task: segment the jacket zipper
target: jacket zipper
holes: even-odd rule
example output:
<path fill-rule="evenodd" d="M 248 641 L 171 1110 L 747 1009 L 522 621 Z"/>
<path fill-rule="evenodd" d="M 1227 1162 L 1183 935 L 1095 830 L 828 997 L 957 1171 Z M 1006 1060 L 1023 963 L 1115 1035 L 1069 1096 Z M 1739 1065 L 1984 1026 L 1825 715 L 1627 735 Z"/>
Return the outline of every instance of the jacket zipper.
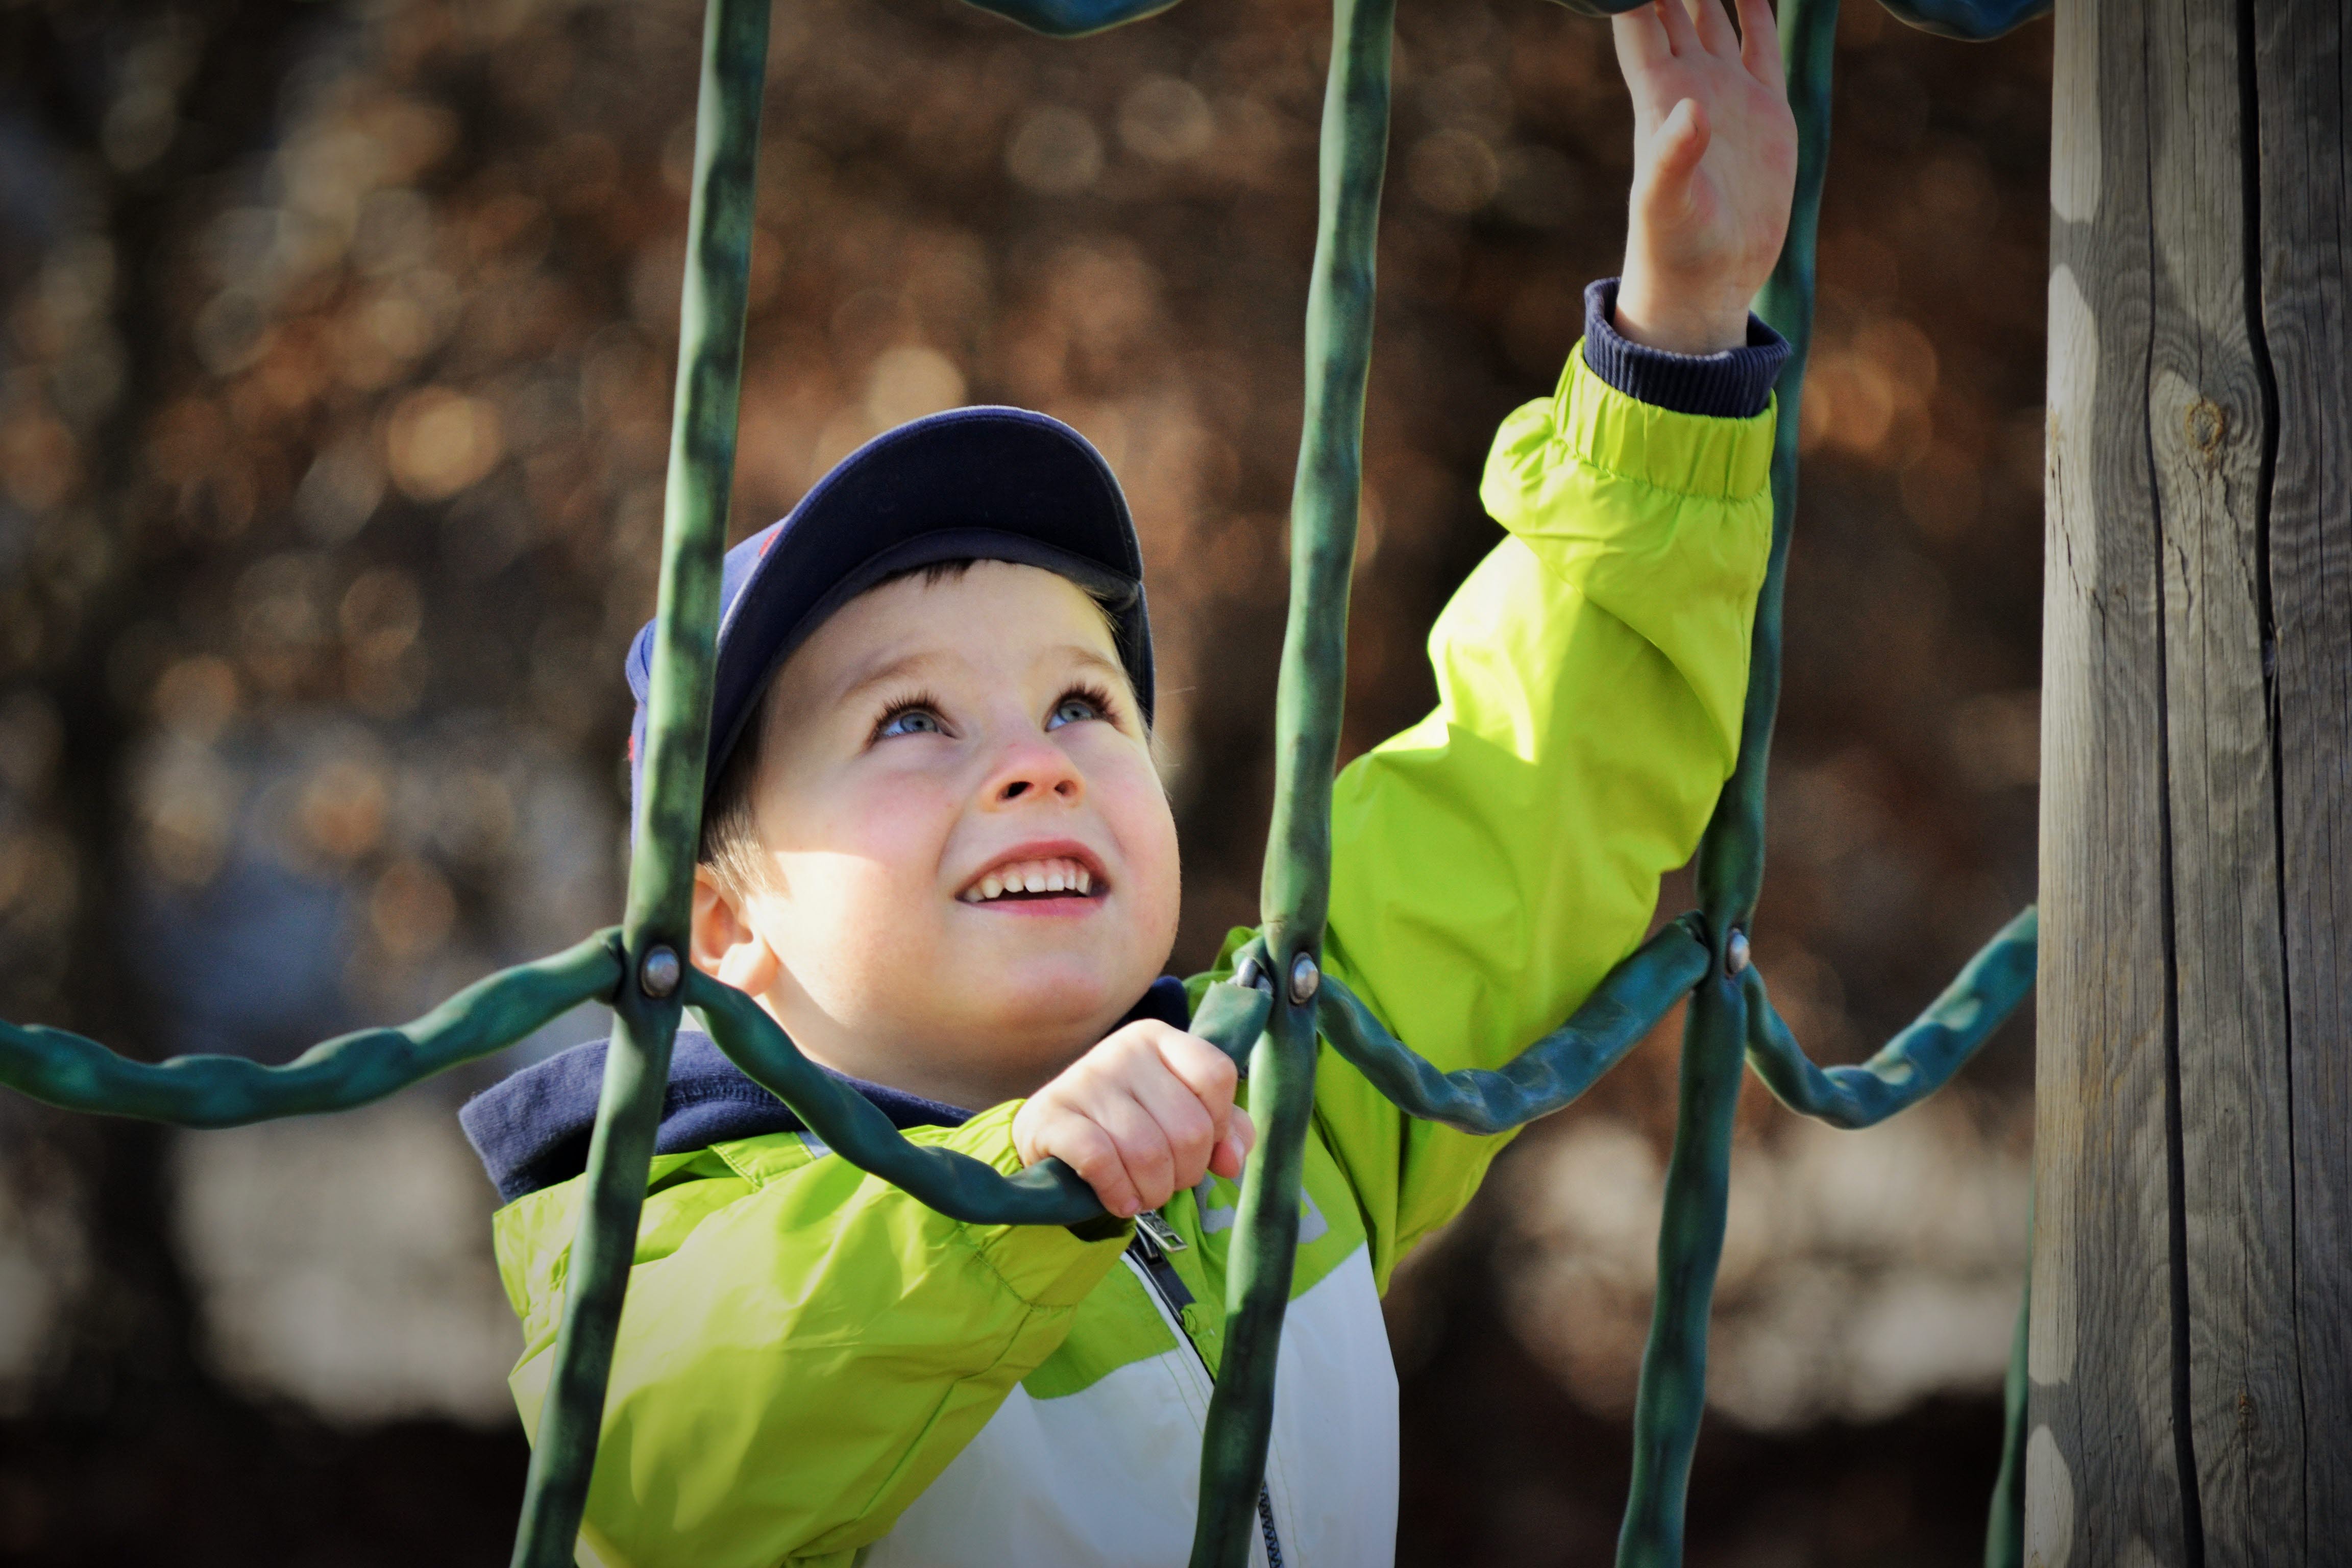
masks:
<path fill-rule="evenodd" d="M 1169 1252 L 1187 1249 L 1188 1245 L 1159 1212 L 1147 1210 L 1138 1215 L 1136 1232 L 1128 1250 L 1173 1321 L 1179 1337 L 1192 1352 L 1204 1378 L 1213 1386 L 1214 1377 L 1183 1324 L 1181 1313 L 1195 1300 L 1167 1257 Z M 1256 1510 L 1269 1568 L 1286 1568 L 1274 1517 L 1269 1486 L 1262 1481 Z"/>

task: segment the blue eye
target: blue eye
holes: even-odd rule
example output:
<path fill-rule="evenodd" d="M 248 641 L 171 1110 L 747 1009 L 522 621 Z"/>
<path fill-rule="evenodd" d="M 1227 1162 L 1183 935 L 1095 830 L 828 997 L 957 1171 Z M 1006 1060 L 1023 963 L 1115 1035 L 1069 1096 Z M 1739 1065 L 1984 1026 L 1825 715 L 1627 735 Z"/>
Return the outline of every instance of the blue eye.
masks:
<path fill-rule="evenodd" d="M 908 706 L 887 715 L 875 731 L 877 739 L 906 735 L 943 733 L 943 726 L 938 715 L 924 707 Z"/>
<path fill-rule="evenodd" d="M 1102 707 L 1096 700 L 1083 694 L 1075 693 L 1064 696 L 1054 710 L 1046 725 L 1049 730 L 1058 728 L 1066 724 L 1105 718 Z"/>

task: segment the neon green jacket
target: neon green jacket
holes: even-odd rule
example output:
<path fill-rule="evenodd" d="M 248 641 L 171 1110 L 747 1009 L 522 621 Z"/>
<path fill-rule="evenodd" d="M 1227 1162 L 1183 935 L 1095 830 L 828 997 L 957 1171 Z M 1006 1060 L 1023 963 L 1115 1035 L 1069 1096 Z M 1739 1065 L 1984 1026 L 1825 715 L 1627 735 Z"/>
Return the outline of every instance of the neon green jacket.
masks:
<path fill-rule="evenodd" d="M 767 1568 L 771 1564 L 1181 1564 L 1195 1517 L 1200 1426 L 1221 1357 L 1224 1268 L 1237 1187 L 1214 1177 L 1164 1208 L 1182 1245 L 1158 1268 L 1119 1239 L 1085 1243 L 1060 1227 L 989 1227 L 951 1222 L 797 1133 L 777 1133 L 655 1159 L 621 1330 L 580 1559 L 617 1567 Z M 1688 859 L 1736 755 L 1754 602 L 1769 551 L 1771 410 L 1746 421 L 1675 415 L 1610 390 L 1575 353 L 1555 396 L 1517 409 L 1499 429 L 1480 494 L 1507 533 L 1452 598 L 1429 637 L 1440 700 L 1427 719 L 1351 763 L 1337 781 L 1328 963 L 1407 1043 L 1444 1068 L 1499 1065 L 1562 1020 L 1647 931 L 1662 874 Z M 1407 1119 L 1328 1047 L 1322 1055 L 1261 1523 L 1286 1568 L 1361 1568 L 1392 1560 L 1396 1493 L 1396 1382 L 1377 1300 L 1402 1255 L 1464 1207 L 1504 1142 Z M 496 1215 L 497 1256 L 527 1344 L 510 1382 L 526 1426 L 535 1427 L 550 1375 L 581 1180 L 520 1198 Z M 1011 1103 L 914 1136 L 1015 1170 Z"/>

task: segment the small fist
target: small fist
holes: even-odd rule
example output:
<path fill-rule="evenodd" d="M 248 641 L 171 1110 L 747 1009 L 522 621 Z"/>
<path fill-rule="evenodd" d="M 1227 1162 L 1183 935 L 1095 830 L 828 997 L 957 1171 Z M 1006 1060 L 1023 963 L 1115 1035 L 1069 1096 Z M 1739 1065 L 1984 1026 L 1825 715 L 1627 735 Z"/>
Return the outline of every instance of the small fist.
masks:
<path fill-rule="evenodd" d="M 1255 1137 L 1248 1114 L 1233 1104 L 1238 1076 L 1233 1061 L 1206 1041 L 1157 1021 L 1142 1020 L 1114 1032 L 1032 1097 L 1016 1114 L 1012 1127 L 1015 1148 L 1024 1165 L 1058 1156 L 1089 1184 L 1108 1212 L 1122 1218 L 1163 1205 L 1175 1192 L 1194 1186 L 1209 1173 L 1237 1179 Z"/>

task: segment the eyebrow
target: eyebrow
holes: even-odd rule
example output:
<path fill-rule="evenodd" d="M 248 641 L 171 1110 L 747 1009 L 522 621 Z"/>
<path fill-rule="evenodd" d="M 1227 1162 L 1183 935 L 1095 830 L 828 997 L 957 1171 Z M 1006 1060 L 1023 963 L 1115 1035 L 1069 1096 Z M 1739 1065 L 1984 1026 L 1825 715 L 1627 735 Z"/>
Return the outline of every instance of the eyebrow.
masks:
<path fill-rule="evenodd" d="M 947 661 L 950 656 L 933 650 L 905 655 L 879 665 L 864 673 L 841 689 L 834 700 L 836 706 L 848 706 L 874 689 L 919 676 L 923 670 Z M 1124 679 L 1126 673 L 1122 665 L 1081 644 L 1065 644 L 1045 650 L 1049 657 L 1058 656 L 1082 667 Z"/>
<path fill-rule="evenodd" d="M 873 689 L 913 677 L 924 669 L 942 662 L 945 655 L 926 651 L 901 656 L 871 668 L 840 689 L 835 700 L 836 706 L 848 704 Z"/>
<path fill-rule="evenodd" d="M 1076 664 L 1099 670 L 1110 675 L 1125 678 L 1126 672 L 1123 666 L 1091 648 L 1079 645 L 1060 645 L 1051 651 L 1066 656 Z"/>

